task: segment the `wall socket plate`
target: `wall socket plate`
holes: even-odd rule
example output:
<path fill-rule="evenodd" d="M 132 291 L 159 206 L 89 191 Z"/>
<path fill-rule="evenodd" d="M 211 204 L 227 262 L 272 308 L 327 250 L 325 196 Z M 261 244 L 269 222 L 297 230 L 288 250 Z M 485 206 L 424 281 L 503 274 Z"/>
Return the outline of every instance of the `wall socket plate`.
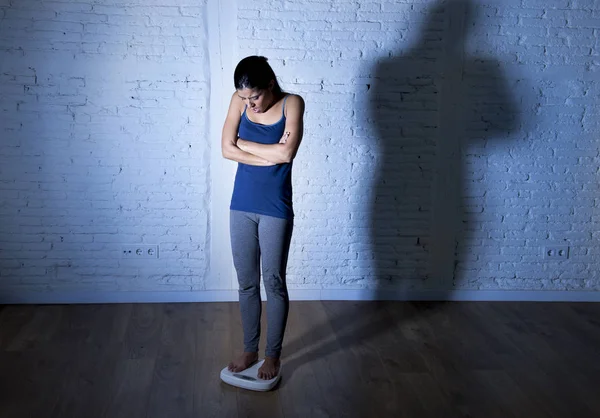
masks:
<path fill-rule="evenodd" d="M 123 258 L 138 259 L 154 259 L 159 258 L 159 249 L 158 245 L 131 244 L 132 245 L 122 245 L 121 253 Z"/>
<path fill-rule="evenodd" d="M 555 246 L 546 246 L 544 249 L 544 258 L 550 260 L 564 260 L 568 259 L 570 247 L 566 245 L 557 245 Z"/>

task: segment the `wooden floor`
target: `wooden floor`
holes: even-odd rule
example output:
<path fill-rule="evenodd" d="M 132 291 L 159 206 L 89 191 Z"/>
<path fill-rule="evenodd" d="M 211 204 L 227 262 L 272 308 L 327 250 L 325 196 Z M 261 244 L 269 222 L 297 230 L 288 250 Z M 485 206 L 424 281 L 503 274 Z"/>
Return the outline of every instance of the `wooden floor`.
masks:
<path fill-rule="evenodd" d="M 286 417 L 499 417 L 600 417 L 600 304 L 540 303 L 422 303 L 393 302 L 292 302 L 284 349 L 282 381 L 272 393 L 250 392 L 223 384 L 218 373 L 241 347 L 242 336 L 237 303 L 4 306 L 0 311 L 0 417 L 75 417 L 82 418 L 105 417 Z"/>

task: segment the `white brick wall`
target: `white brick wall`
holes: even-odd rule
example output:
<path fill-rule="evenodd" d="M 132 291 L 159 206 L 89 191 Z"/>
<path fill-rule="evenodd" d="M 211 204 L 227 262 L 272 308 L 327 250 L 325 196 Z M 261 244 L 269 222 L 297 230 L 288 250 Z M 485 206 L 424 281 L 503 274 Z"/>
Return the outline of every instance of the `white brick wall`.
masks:
<path fill-rule="evenodd" d="M 115 290 L 171 290 L 236 289 L 228 251 L 225 211 L 228 207 L 230 185 L 224 184 L 234 165 L 223 162 L 215 145 L 224 114 L 207 109 L 219 101 L 208 90 L 222 80 L 227 94 L 231 88 L 231 62 L 255 53 L 268 56 L 286 89 L 303 95 L 307 103 L 305 139 L 294 166 L 296 224 L 289 270 L 290 289 L 423 289 L 598 290 L 600 201 L 598 188 L 599 78 L 600 3 L 596 0 L 485 0 L 468 14 L 468 2 L 405 1 L 252 1 L 81 1 L 3 0 L 0 4 L 0 282 L 2 290 Z M 119 257 L 122 243 L 160 244 L 160 259 L 140 262 Z M 542 247 L 555 244 L 571 245 L 571 258 L 564 263 L 543 261 Z"/>
<path fill-rule="evenodd" d="M 267 55 L 287 90 L 302 94 L 307 102 L 305 139 L 295 164 L 294 180 L 297 217 L 290 266 L 290 286 L 294 288 L 498 289 L 599 290 L 598 202 L 599 68 L 600 2 L 592 0 L 524 0 L 445 3 L 430 1 L 271 1 L 239 2 L 238 13 L 238 58 L 252 54 Z M 571 258 L 565 262 L 547 262 L 542 257 L 542 247 L 555 244 L 571 245 Z M 466 36 L 451 49 L 453 37 Z"/>
<path fill-rule="evenodd" d="M 209 142 L 207 127 L 209 90 L 205 1 L 147 2 L 129 0 L 121 4 L 109 1 L 18 1 L 3 1 L 0 6 L 0 194 L 0 285 L 2 291 L 171 290 L 203 289 L 208 264 Z M 160 244 L 160 259 L 138 260 L 120 257 L 123 244 Z"/>

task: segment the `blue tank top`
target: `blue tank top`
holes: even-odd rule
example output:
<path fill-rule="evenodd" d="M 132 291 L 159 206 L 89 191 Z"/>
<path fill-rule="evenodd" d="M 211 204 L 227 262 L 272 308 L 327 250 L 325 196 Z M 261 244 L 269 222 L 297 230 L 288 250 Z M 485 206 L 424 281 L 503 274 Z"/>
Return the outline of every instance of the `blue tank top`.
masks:
<path fill-rule="evenodd" d="M 230 209 L 249 212 L 286 219 L 290 219 L 294 217 L 292 201 L 292 162 L 263 167 L 238 163 Z M 286 120 L 284 110 L 287 96 L 284 97 L 281 120 L 268 126 L 250 121 L 244 109 L 238 129 L 238 136 L 243 139 L 262 144 L 275 144 L 279 142 L 284 132 Z"/>

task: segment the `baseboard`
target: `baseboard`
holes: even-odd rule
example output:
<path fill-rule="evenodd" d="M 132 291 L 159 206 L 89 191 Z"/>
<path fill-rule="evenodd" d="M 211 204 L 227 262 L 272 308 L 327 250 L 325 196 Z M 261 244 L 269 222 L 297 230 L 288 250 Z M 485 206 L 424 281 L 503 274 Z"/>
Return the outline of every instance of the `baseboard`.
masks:
<path fill-rule="evenodd" d="M 319 300 L 395 300 L 418 301 L 512 301 L 549 302 L 600 302 L 600 291 L 540 291 L 518 290 L 489 290 L 419 291 L 393 291 L 389 292 L 362 290 L 321 290 Z"/>
<path fill-rule="evenodd" d="M 297 301 L 324 300 L 339 300 L 358 301 L 381 300 L 430 301 L 520 301 L 543 302 L 600 302 L 600 292 L 594 291 L 516 291 L 486 290 L 429 291 L 373 291 L 365 289 L 290 289 L 290 300 Z M 238 293 L 234 290 L 208 290 L 210 291 L 138 292 L 104 292 L 82 291 L 58 292 L 29 292 L 5 291 L 0 293 L 0 304 L 79 304 L 102 303 L 173 303 L 196 302 L 238 302 Z M 263 300 L 267 299 L 263 291 Z"/>

